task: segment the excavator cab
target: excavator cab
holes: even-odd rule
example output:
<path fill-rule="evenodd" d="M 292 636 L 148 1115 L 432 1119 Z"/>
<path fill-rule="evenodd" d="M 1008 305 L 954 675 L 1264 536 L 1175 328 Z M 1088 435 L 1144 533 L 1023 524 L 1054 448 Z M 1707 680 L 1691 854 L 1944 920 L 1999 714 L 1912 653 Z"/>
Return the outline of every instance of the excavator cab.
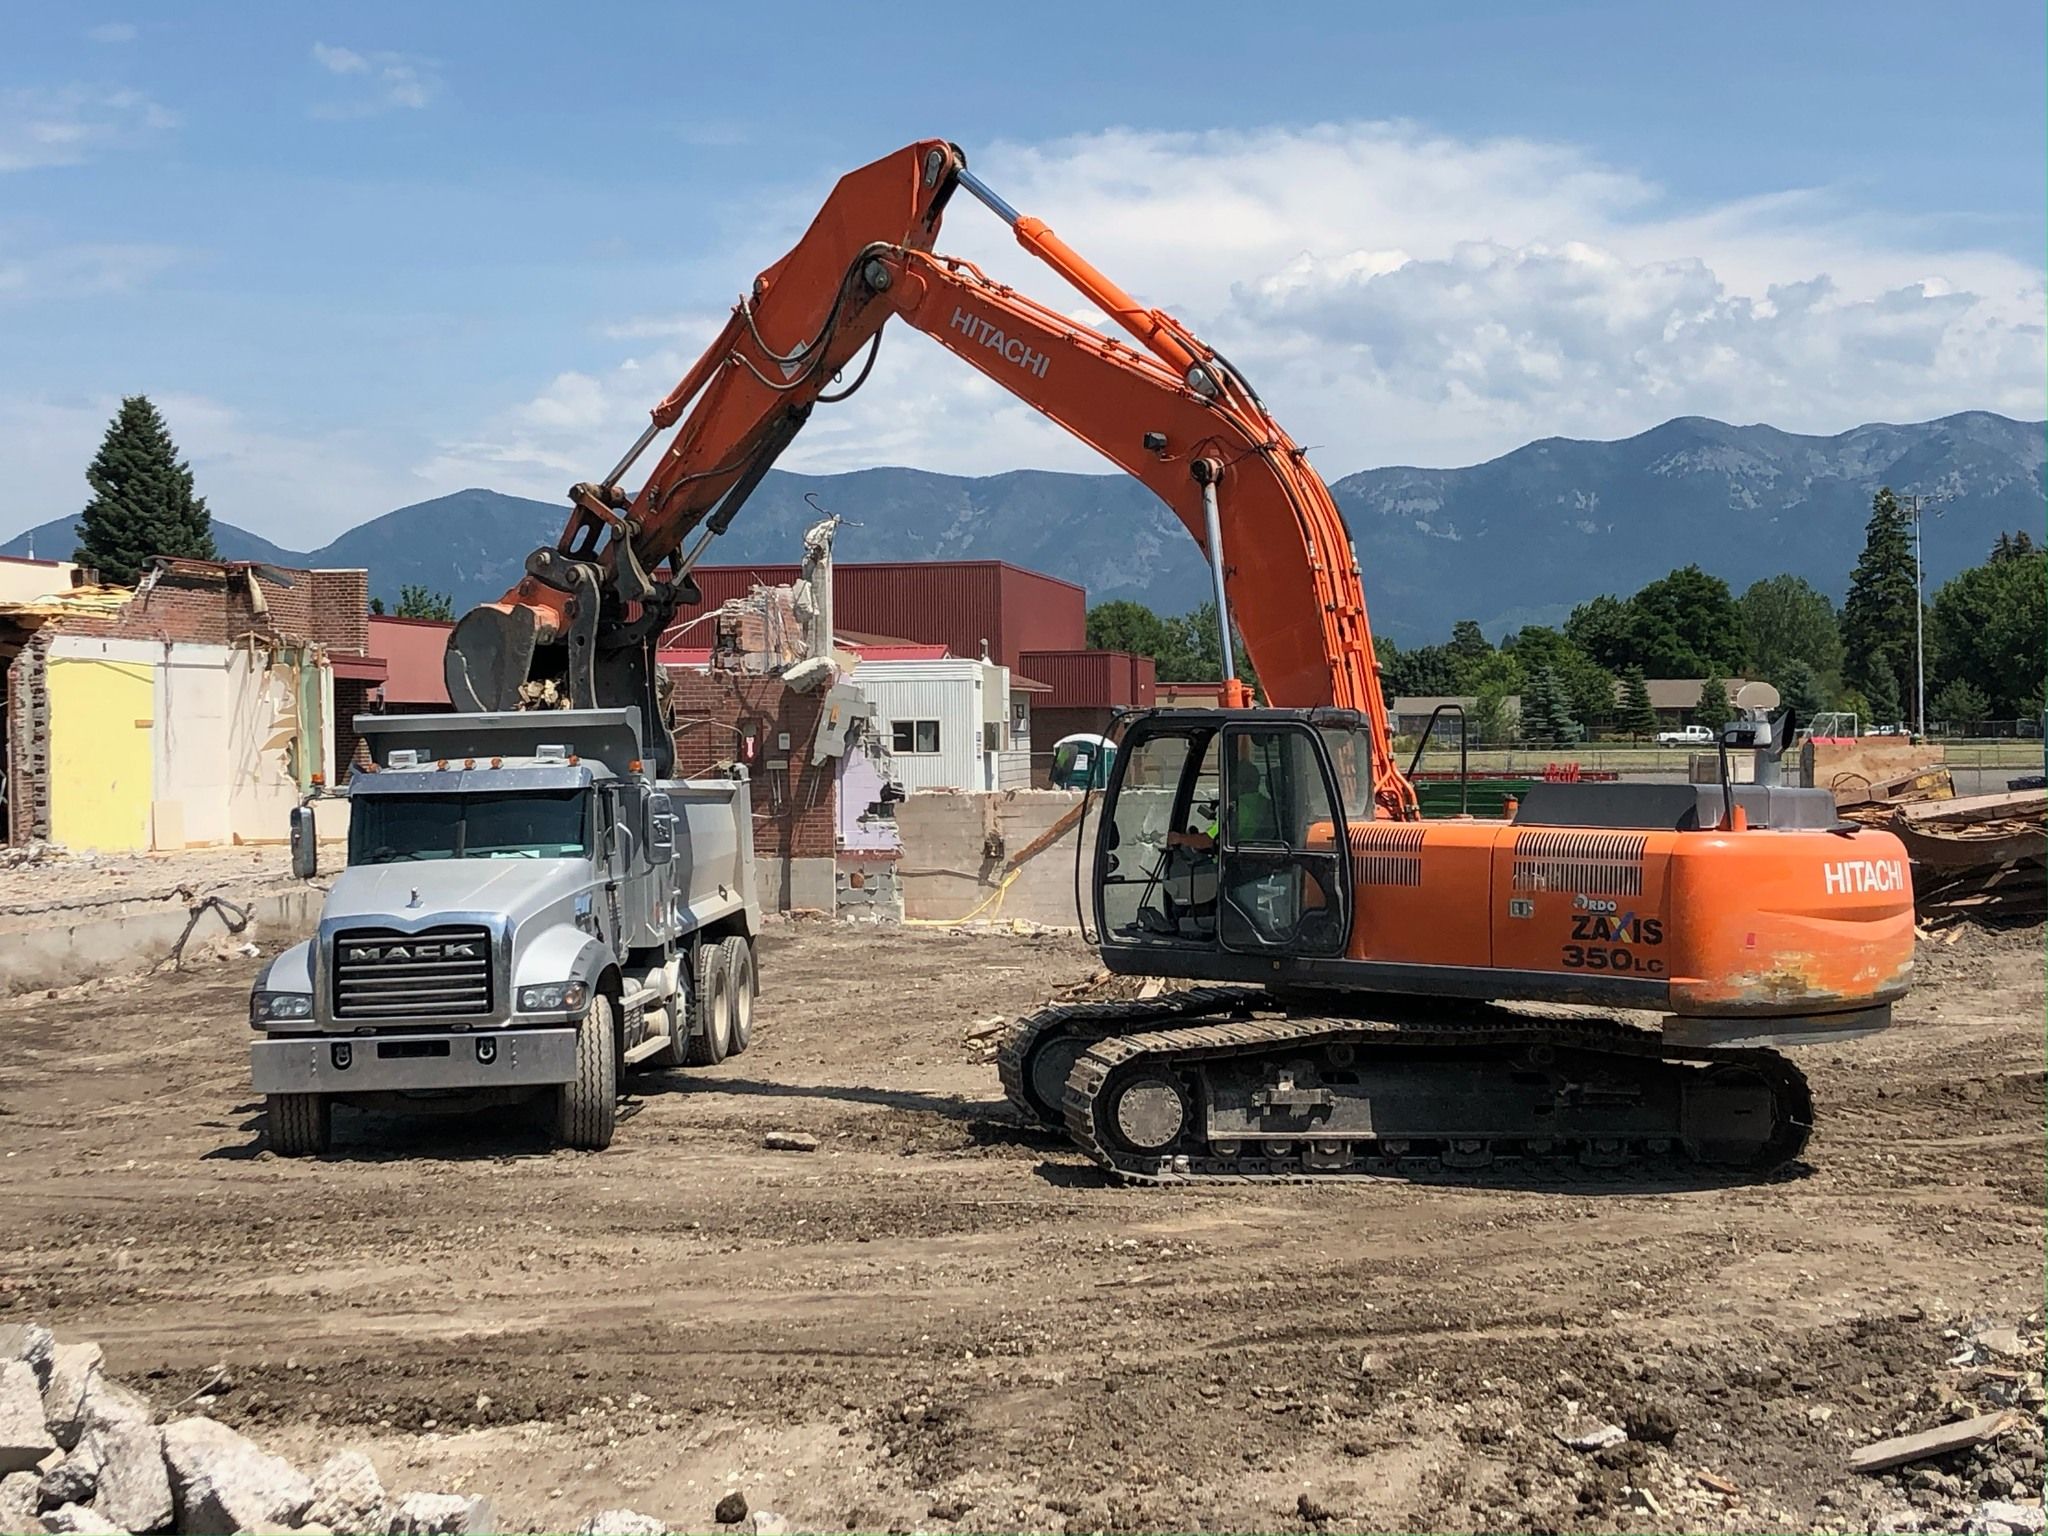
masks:
<path fill-rule="evenodd" d="M 1167 711 L 1132 716 L 1124 722 L 1096 845 L 1094 911 L 1106 962 L 1113 969 L 1179 970 L 1168 957 L 1223 953 L 1250 958 L 1261 975 L 1289 957 L 1328 958 L 1346 952 L 1352 914 L 1347 826 L 1373 816 L 1370 740 L 1363 716 L 1339 710 Z"/>

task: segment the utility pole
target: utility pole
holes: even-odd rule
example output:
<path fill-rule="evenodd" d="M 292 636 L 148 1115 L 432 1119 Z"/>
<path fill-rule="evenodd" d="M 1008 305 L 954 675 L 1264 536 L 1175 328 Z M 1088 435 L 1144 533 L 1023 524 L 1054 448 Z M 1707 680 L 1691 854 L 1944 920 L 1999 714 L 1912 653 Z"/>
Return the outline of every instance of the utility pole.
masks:
<path fill-rule="evenodd" d="M 1915 733 L 1917 738 L 1925 740 L 1925 719 L 1924 613 L 1922 545 L 1921 534 L 1922 508 L 1932 504 L 1946 502 L 1955 498 L 1953 490 L 1933 493 L 1908 493 L 1896 497 L 1913 524 L 1916 579 L 1916 692 Z"/>

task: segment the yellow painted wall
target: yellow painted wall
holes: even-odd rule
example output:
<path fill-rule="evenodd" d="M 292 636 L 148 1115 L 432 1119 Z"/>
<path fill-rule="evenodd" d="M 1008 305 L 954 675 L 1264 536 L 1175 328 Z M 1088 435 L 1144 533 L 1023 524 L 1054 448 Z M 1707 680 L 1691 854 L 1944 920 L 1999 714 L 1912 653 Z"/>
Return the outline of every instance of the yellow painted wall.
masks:
<path fill-rule="evenodd" d="M 51 838 L 72 849 L 130 850 L 150 847 L 150 806 L 153 788 L 154 669 L 147 663 L 53 656 L 47 671 L 50 721 Z"/>

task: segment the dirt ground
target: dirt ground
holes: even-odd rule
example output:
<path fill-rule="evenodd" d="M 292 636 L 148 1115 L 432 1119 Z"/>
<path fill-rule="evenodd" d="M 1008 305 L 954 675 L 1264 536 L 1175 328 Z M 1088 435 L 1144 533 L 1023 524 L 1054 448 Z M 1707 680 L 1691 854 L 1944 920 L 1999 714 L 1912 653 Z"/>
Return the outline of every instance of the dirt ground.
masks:
<path fill-rule="evenodd" d="M 1542 1190 L 1363 1182 L 1334 1187 L 1113 1188 L 1057 1141 L 1020 1128 L 1002 1105 L 976 1023 L 1022 1012 L 1093 968 L 1073 938 L 940 935 L 816 926 L 770 935 L 754 1048 L 717 1069 L 646 1076 L 611 1152 L 555 1153 L 504 1120 L 338 1117 L 338 1155 L 299 1163 L 268 1154 L 243 1055 L 249 959 L 0 1006 L 0 1316 L 103 1342 L 110 1366 L 166 1406 L 185 1398 L 305 1464 L 348 1444 L 368 1449 L 393 1489 L 488 1491 L 505 1529 L 569 1529 L 595 1509 L 622 1504 L 700 1529 L 729 1489 L 810 1529 L 1700 1530 L 1958 1529 L 1985 1480 L 2040 1494 L 2038 1421 L 1986 1452 L 1872 1479 L 1842 1469 L 1850 1448 L 2024 1395 L 2038 1380 L 2043 1272 L 2043 957 L 2040 931 L 1967 935 L 1923 951 L 1924 979 L 1888 1036 L 1800 1053 L 1821 1109 L 1821 1128 L 1794 1176 L 1758 1188 Z M 1983 1321 L 2019 1327 L 2023 1357 L 1953 1365 Z M 1631 1440 L 1593 1455 L 1566 1448 L 1552 1433 L 1625 1423 Z M 814 1133 L 815 1154 L 764 1151 L 766 1129 Z"/>

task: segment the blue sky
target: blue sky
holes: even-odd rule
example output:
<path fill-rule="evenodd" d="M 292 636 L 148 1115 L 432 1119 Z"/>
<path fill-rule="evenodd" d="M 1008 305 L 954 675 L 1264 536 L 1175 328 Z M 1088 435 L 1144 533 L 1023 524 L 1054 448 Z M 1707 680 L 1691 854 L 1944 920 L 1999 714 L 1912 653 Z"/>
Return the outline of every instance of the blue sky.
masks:
<path fill-rule="evenodd" d="M 1469 463 L 1539 435 L 1618 436 L 1691 411 L 1815 432 L 1976 407 L 2043 415 L 2044 9 L 2037 0 L 1953 10 L 1878 4 L 1291 6 L 1033 6 L 883 13 L 852 6 L 14 6 L 0 14 L 0 464 L 0 536 L 79 506 L 82 467 L 121 392 L 158 397 L 219 515 L 298 548 L 399 504 L 476 483 L 547 497 L 608 465 L 753 273 L 784 250 L 838 173 L 919 136 L 952 137 L 982 172 L 1145 297 L 1176 309 L 1243 365 L 1329 475 L 1384 462 Z M 860 400 L 814 424 L 784 463 L 817 470 L 903 462 L 957 472 L 1098 467 L 1089 455 L 915 338 L 900 338 Z M 956 205 L 942 243 L 1051 299 L 1064 299 L 972 205 Z"/>

